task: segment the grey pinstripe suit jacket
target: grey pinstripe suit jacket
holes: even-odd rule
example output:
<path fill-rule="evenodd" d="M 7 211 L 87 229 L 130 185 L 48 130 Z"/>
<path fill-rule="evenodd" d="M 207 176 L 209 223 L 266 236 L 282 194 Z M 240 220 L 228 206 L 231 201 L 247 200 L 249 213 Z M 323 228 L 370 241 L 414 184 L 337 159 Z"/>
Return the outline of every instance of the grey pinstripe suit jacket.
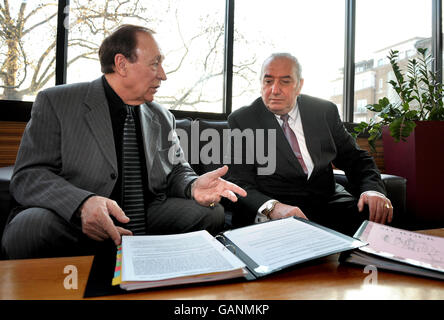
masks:
<path fill-rule="evenodd" d="M 38 94 L 32 108 L 31 119 L 28 123 L 21 141 L 10 186 L 11 193 L 19 204 L 24 206 L 39 207 L 50 209 L 69 221 L 74 213 L 87 196 L 94 194 L 107 197 L 111 194 L 116 181 L 112 176 L 118 174 L 117 162 L 113 137 L 112 124 L 101 78 L 91 82 L 57 86 L 43 91 Z M 172 196 L 179 197 L 186 197 L 185 192 L 186 186 L 197 176 L 187 162 L 181 161 L 173 162 L 168 158 L 169 154 L 175 156 L 178 161 L 184 156 L 176 135 L 172 134 L 175 124 L 174 116 L 166 109 L 155 103 L 141 105 L 140 115 L 146 160 L 149 189 L 158 197 Z"/>

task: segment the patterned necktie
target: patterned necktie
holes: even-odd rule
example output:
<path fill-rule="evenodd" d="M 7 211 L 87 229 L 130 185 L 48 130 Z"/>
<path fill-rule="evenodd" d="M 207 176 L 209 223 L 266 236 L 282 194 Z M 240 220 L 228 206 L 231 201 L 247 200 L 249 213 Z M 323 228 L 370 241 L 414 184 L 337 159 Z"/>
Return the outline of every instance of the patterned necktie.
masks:
<path fill-rule="evenodd" d="M 133 113 L 134 115 L 134 107 L 130 106 L 127 106 L 127 114 L 124 125 L 122 152 L 122 157 L 123 171 L 122 175 L 123 187 L 123 207 L 125 214 L 131 219 L 124 227 L 130 230 L 135 234 L 146 234 L 146 218 L 143 193 L 141 162 L 139 154 L 139 147 L 137 141 L 136 128 Z"/>
<path fill-rule="evenodd" d="M 303 170 L 306 175 L 308 172 L 307 168 L 301 154 L 297 138 L 295 134 L 291 128 L 290 127 L 288 122 L 289 116 L 290 115 L 286 114 L 280 116 L 281 120 L 283 120 L 282 128 L 287 139 Z"/>

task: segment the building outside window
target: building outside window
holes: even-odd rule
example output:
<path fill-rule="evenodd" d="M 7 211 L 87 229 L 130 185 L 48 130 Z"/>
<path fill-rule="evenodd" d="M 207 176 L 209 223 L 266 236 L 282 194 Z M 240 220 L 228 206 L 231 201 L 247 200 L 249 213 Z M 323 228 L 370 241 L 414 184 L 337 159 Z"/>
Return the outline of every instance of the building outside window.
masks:
<path fill-rule="evenodd" d="M 366 107 L 368 104 L 366 99 L 359 99 L 357 102 L 356 114 L 357 113 L 366 113 L 367 111 Z"/>
<path fill-rule="evenodd" d="M 354 98 L 354 122 L 368 121 L 374 114 L 366 109 L 366 115 L 360 102 L 365 99 L 369 105 L 377 103 L 379 99 L 386 96 L 393 101 L 397 100 L 397 95 L 388 83 L 394 76 L 387 58 L 390 50 L 399 50 L 400 67 L 406 66 L 408 59 L 414 57 L 417 53 L 417 47 L 431 48 L 431 2 L 418 0 L 393 0 L 389 1 L 379 0 L 361 0 L 356 2 L 355 79 L 354 87 L 355 91 Z M 343 82 L 343 68 L 339 68 L 335 83 L 339 84 Z M 334 102 L 338 103 L 343 100 L 342 94 L 338 95 L 332 95 L 329 99 Z M 383 23 L 376 22 L 374 17 L 378 17 L 378 21 L 383 21 Z M 384 10 L 379 9 L 384 6 Z"/>
<path fill-rule="evenodd" d="M 357 121 L 368 121 L 367 114 L 367 110 L 366 106 L 368 105 L 367 100 L 368 99 L 358 99 L 357 101 L 357 105 L 356 105 L 354 117 L 356 120 Z"/>
<path fill-rule="evenodd" d="M 365 98 L 369 104 L 377 103 L 379 99 L 385 96 L 394 99 L 396 95 L 387 83 L 381 88 L 381 81 L 387 82 L 390 77 L 391 68 L 387 58 L 390 50 L 399 50 L 400 66 L 406 65 L 408 59 L 414 56 L 418 47 L 424 47 L 431 48 L 431 1 L 413 0 L 361 0 L 356 2 L 356 35 L 355 60 L 357 66 L 364 61 L 376 61 L 375 66 L 370 69 L 374 74 L 374 80 L 364 96 L 359 86 L 355 81 L 355 112 L 359 106 L 356 102 Z M 362 112 L 356 112 L 354 122 L 359 122 L 357 115 L 362 119 Z M 356 82 L 359 78 L 359 74 L 356 70 L 355 76 Z M 368 110 L 367 120 L 373 116 Z M 378 83 L 380 88 L 375 88 Z"/>

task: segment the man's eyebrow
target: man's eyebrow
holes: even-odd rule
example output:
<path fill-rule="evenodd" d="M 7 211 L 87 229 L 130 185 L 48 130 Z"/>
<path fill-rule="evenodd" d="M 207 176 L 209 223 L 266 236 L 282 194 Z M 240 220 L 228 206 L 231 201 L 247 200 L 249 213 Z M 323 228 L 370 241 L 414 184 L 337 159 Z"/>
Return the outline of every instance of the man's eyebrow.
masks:
<path fill-rule="evenodd" d="M 162 62 L 164 60 L 164 56 L 162 55 L 158 55 L 156 56 L 151 60 L 154 62 Z"/>
<path fill-rule="evenodd" d="M 292 76 L 291 75 L 288 75 L 279 77 L 277 78 L 281 79 L 292 79 Z M 275 77 L 271 75 L 266 74 L 265 73 L 264 78 L 275 78 Z"/>

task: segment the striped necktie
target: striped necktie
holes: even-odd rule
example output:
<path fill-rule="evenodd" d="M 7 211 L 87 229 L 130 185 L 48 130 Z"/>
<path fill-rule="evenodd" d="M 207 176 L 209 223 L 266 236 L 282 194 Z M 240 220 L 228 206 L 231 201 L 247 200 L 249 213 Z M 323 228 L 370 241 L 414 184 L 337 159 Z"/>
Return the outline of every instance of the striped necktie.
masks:
<path fill-rule="evenodd" d="M 283 120 L 282 128 L 287 139 L 304 172 L 307 175 L 308 171 L 305 163 L 302 157 L 302 156 L 297 138 L 294 132 L 290 127 L 288 122 L 289 116 L 290 115 L 286 114 L 280 116 L 281 120 Z"/>
<path fill-rule="evenodd" d="M 141 162 L 139 154 L 139 147 L 137 141 L 137 137 L 134 116 L 133 117 L 135 111 L 133 106 L 127 106 L 127 114 L 124 125 L 122 151 L 122 160 L 123 202 L 123 208 L 125 213 L 131 220 L 124 226 L 136 234 L 146 234 L 146 218 L 143 193 Z"/>

